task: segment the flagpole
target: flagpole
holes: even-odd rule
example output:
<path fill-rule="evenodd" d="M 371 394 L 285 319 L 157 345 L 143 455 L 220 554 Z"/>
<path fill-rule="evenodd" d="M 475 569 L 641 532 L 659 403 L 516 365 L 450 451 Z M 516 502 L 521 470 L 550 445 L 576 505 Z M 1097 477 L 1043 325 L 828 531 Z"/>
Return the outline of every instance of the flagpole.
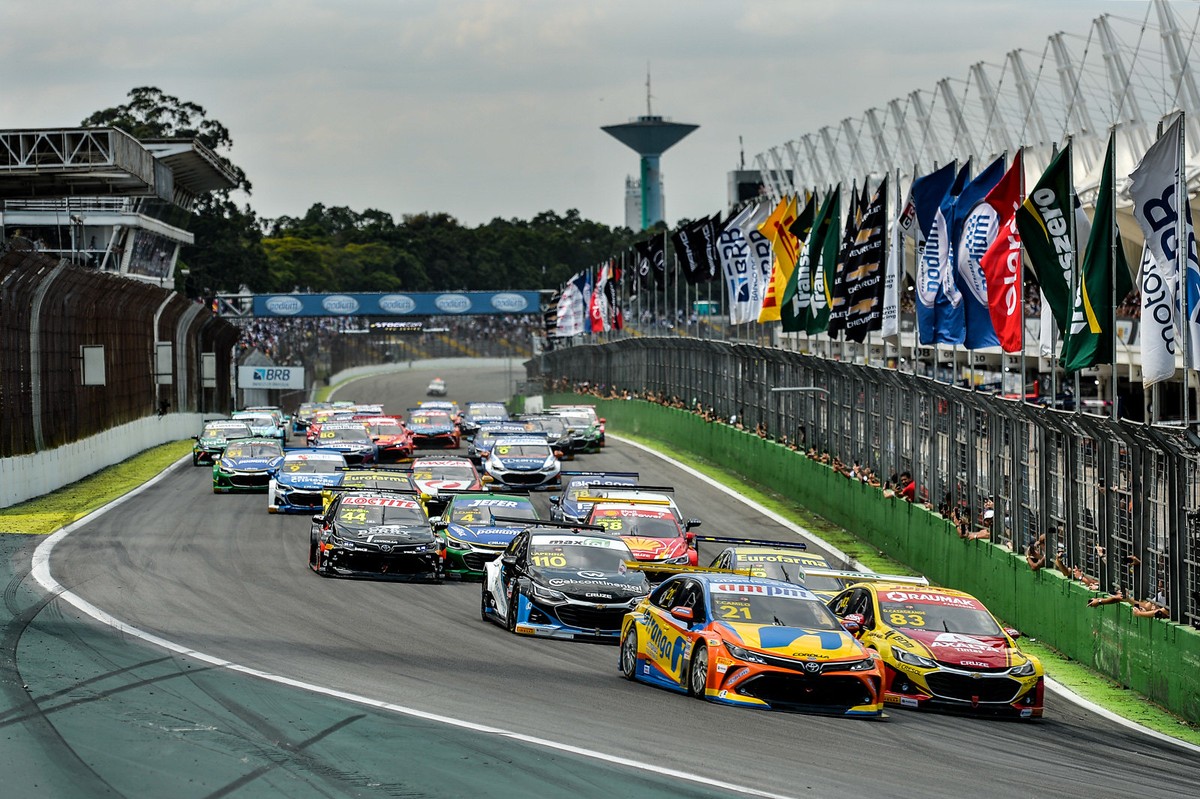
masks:
<path fill-rule="evenodd" d="M 1177 229 L 1181 235 L 1177 236 L 1176 259 L 1177 289 L 1180 293 L 1180 305 L 1183 311 L 1183 322 L 1180 328 L 1183 334 L 1183 356 L 1182 389 L 1183 425 L 1185 430 L 1190 429 L 1190 402 L 1191 360 L 1191 325 L 1187 286 L 1188 272 L 1188 260 L 1193 232 L 1189 225 L 1185 231 L 1185 223 L 1190 213 L 1186 205 L 1188 198 L 1186 192 L 1186 136 L 1182 134 L 1178 137 L 1179 151 L 1177 162 L 1176 180 L 1177 214 Z M 1181 111 L 1179 124 L 1182 132 L 1186 130 L 1183 110 Z"/>
<path fill-rule="evenodd" d="M 1079 262 L 1079 250 L 1077 234 L 1076 213 L 1075 204 L 1077 195 L 1074 185 L 1073 172 L 1074 152 L 1073 149 L 1067 163 L 1070 196 L 1068 200 L 1070 208 L 1069 220 L 1072 251 L 1072 284 L 1070 313 L 1068 317 L 1064 339 L 1064 348 L 1068 344 L 1072 333 L 1071 328 L 1080 291 L 1081 269 Z M 1081 391 L 1080 369 L 1076 369 L 1073 376 L 1074 404 L 1073 412 L 1080 413 L 1082 404 Z M 1069 135 L 1068 144 L 1073 140 Z"/>
<path fill-rule="evenodd" d="M 1112 204 L 1110 235 L 1110 291 L 1112 308 L 1111 317 L 1111 420 L 1116 421 L 1119 417 L 1117 403 L 1118 396 L 1117 391 L 1118 376 L 1117 367 L 1117 311 L 1119 301 L 1124 299 L 1117 297 L 1117 270 L 1120 266 L 1117 256 L 1117 248 L 1119 244 L 1116 215 L 1115 144 L 1115 124 L 1110 130 L 1109 153 L 1114 172 L 1110 187 L 1111 195 L 1109 199 Z"/>
<path fill-rule="evenodd" d="M 1020 350 L 1020 394 L 1022 403 L 1027 403 L 1026 374 L 1026 331 L 1027 327 L 1024 300 L 1025 289 L 1024 266 L 1023 259 L 1020 265 L 1021 289 L 1018 299 L 1020 309 L 1021 327 L 1020 339 L 1021 343 Z M 1022 167 L 1018 176 L 1019 184 L 1017 209 L 1014 209 L 1013 225 L 1016 225 L 1015 214 L 1025 200 L 1025 188 L 1023 148 L 1019 146 L 1017 156 Z"/>

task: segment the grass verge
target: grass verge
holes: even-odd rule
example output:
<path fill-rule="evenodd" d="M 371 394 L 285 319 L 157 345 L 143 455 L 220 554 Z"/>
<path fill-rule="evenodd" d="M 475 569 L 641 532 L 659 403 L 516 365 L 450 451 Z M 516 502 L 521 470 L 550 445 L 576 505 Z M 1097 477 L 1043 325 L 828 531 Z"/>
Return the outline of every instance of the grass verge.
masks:
<path fill-rule="evenodd" d="M 51 493 L 0 510 L 0 532 L 24 534 L 49 534 L 99 508 L 149 480 L 191 451 L 193 442 L 189 439 L 164 444 L 147 450 L 123 462 L 113 465 Z"/>
<path fill-rule="evenodd" d="M 652 448 L 710 477 L 721 481 L 742 495 L 803 527 L 874 571 L 896 574 L 915 575 L 914 571 L 858 538 L 853 533 L 811 513 L 788 497 L 746 480 L 740 475 L 727 471 L 711 461 L 675 449 L 669 442 L 613 430 L 621 436 Z M 1118 715 L 1156 731 L 1200 746 L 1200 728 L 1174 715 L 1137 693 L 1069 658 L 1040 641 L 1023 637 L 1021 647 L 1041 659 L 1048 675 L 1078 695 Z"/>

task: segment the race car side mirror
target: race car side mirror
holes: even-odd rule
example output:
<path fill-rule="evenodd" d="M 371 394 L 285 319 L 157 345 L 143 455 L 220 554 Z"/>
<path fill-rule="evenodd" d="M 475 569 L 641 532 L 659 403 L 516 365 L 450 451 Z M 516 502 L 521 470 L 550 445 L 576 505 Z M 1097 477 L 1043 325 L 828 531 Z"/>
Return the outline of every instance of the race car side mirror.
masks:
<path fill-rule="evenodd" d="M 503 565 L 510 568 L 515 566 L 518 560 L 516 555 L 507 554 L 500 557 Z"/>
<path fill-rule="evenodd" d="M 699 519 L 693 518 L 685 521 L 684 528 L 685 526 L 685 530 L 690 530 L 701 525 L 702 521 Z"/>
<path fill-rule="evenodd" d="M 316 514 L 311 517 L 311 521 L 314 523 L 323 525 L 325 521 L 325 517 L 321 514 Z"/>
<path fill-rule="evenodd" d="M 1013 639 L 1019 639 L 1022 635 L 1020 631 L 1013 628 L 1004 628 L 1005 632 Z"/>
<path fill-rule="evenodd" d="M 685 539 L 689 545 L 694 545 L 695 534 L 691 532 L 685 532 Z"/>
<path fill-rule="evenodd" d="M 681 621 L 684 621 L 690 624 L 694 619 L 694 613 L 691 607 L 674 607 L 670 612 L 672 617 Z"/>
<path fill-rule="evenodd" d="M 431 521 L 431 526 L 433 530 L 440 531 L 447 529 L 448 525 L 447 521 L 443 519 L 436 519 Z"/>
<path fill-rule="evenodd" d="M 193 435 L 191 438 L 198 441 L 200 437 L 199 435 Z"/>
<path fill-rule="evenodd" d="M 560 499 L 560 495 L 553 495 L 548 498 L 549 505 L 557 507 L 559 505 Z"/>
<path fill-rule="evenodd" d="M 857 613 L 852 613 L 846 615 L 842 620 L 842 626 L 848 632 L 857 635 L 862 632 L 865 621 L 863 614 Z"/>

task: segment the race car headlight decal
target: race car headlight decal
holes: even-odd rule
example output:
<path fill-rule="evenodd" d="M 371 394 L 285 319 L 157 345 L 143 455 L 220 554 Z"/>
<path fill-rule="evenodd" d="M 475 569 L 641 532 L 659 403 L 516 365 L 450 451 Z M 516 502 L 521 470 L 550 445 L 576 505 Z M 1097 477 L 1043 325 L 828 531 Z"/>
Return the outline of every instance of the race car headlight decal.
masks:
<path fill-rule="evenodd" d="M 664 563 L 669 564 L 685 564 L 685 565 L 689 563 L 689 555 L 685 553 L 685 554 L 672 558 L 665 560 Z"/>
<path fill-rule="evenodd" d="M 850 671 L 866 671 L 872 669 L 874 666 L 874 660 L 869 657 L 851 664 L 849 668 Z"/>
<path fill-rule="evenodd" d="M 503 465 L 499 458 L 498 458 L 493 455 L 489 455 L 488 464 L 492 469 L 501 470 L 503 469 Z"/>
<path fill-rule="evenodd" d="M 549 470 L 553 468 L 557 461 L 553 455 L 549 455 L 542 465 L 542 470 Z"/>
<path fill-rule="evenodd" d="M 903 663 L 924 668 L 936 668 L 937 664 L 934 660 L 902 650 L 895 647 L 892 651 L 897 660 Z"/>
<path fill-rule="evenodd" d="M 1036 671 L 1035 667 L 1032 661 L 1027 660 L 1024 664 L 1010 669 L 1009 674 L 1013 676 L 1019 676 L 1021 677 L 1033 675 Z"/>
<path fill-rule="evenodd" d="M 743 648 L 730 643 L 726 641 L 725 645 L 730 654 L 736 658 L 744 661 L 763 664 L 767 662 L 764 658 Z"/>
<path fill-rule="evenodd" d="M 446 540 L 446 545 L 451 548 L 458 550 L 471 551 L 471 546 L 464 542 L 449 536 Z"/>
<path fill-rule="evenodd" d="M 542 600 L 554 602 L 562 602 L 566 600 L 566 596 L 561 592 L 541 586 L 536 584 L 532 584 L 532 592 L 535 597 Z"/>

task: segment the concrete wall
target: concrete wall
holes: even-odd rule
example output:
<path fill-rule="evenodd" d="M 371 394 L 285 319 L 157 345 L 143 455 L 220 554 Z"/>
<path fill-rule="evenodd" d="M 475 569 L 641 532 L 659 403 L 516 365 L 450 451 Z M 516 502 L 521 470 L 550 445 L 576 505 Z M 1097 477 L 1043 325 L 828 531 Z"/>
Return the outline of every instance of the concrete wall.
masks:
<path fill-rule="evenodd" d="M 1151 699 L 1192 722 L 1200 722 L 1200 632 L 1168 621 L 1135 617 L 1126 603 L 1090 608 L 1085 603 L 1094 594 L 1050 568 L 1031 573 L 1024 558 L 988 541 L 961 539 L 947 520 L 919 505 L 884 497 L 879 490 L 850 480 L 795 451 L 724 424 L 706 422 L 696 414 L 641 401 L 601 400 L 573 395 L 546 396 L 546 402 L 594 402 L 612 431 L 660 439 L 679 449 L 712 460 L 754 482 L 790 496 L 815 513 L 851 531 L 895 559 L 935 581 L 977 595 L 1005 622 Z"/>
<path fill-rule="evenodd" d="M 178 413 L 147 417 L 113 428 L 83 440 L 34 454 L 0 458 L 0 507 L 6 507 L 55 490 L 155 446 L 171 441 L 189 438 L 200 431 L 205 414 Z"/>

